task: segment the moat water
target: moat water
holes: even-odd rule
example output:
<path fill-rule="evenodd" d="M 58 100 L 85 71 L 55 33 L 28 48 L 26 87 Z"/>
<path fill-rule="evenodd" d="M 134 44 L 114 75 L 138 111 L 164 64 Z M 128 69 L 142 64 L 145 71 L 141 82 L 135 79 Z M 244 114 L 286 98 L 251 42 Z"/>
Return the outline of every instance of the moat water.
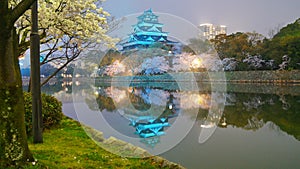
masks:
<path fill-rule="evenodd" d="M 300 86 L 276 86 L 276 91 L 271 90 L 273 86 L 264 86 L 259 92 L 256 85 L 247 85 L 247 90 L 222 92 L 214 91 L 184 90 L 160 87 L 140 86 L 117 87 L 113 86 L 99 86 L 79 87 L 74 91 L 74 84 L 63 82 L 44 87 L 43 91 L 53 95 L 63 102 L 63 112 L 68 116 L 81 121 L 103 132 L 105 137 L 113 136 L 128 141 L 132 139 L 139 140 L 136 144 L 141 147 L 154 152 L 167 159 L 190 169 L 209 168 L 279 168 L 283 169 L 300 168 L 300 95 L 293 91 Z M 159 128 L 159 135 L 142 135 L 137 132 L 137 126 L 132 124 L 133 120 L 139 124 L 157 124 L 162 122 L 150 120 L 161 118 L 167 119 L 168 126 Z M 96 114 L 100 114 L 109 126 L 110 130 L 98 124 Z M 77 112 L 81 110 L 75 107 L 79 104 L 84 105 L 83 112 Z M 150 133 L 154 130 L 148 130 L 144 133 Z M 73 100 L 78 96 L 82 99 Z M 178 135 L 179 139 L 171 135 Z M 163 147 L 170 144 L 167 149 Z"/>

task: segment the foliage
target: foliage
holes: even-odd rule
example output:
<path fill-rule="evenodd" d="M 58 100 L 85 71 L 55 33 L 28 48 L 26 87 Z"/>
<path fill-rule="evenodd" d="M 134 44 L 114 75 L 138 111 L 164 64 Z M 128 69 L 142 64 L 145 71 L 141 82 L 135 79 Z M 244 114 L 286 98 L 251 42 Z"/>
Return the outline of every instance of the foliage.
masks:
<path fill-rule="evenodd" d="M 224 65 L 224 70 L 248 70 L 247 66 L 248 67 L 252 67 L 253 66 L 249 66 L 243 62 L 246 59 L 250 56 L 254 56 L 259 55 L 262 48 L 263 38 L 264 38 L 261 34 L 254 32 L 248 32 L 246 33 L 239 32 L 229 35 L 221 34 L 216 36 L 216 38 L 211 40 L 211 41 L 214 45 L 219 57 L 222 61 Z"/>
<path fill-rule="evenodd" d="M 116 61 L 117 60 L 122 60 L 126 57 L 119 52 L 119 51 L 112 49 L 111 49 L 109 50 L 108 51 L 102 59 L 100 65 L 100 66 L 109 65 Z M 98 54 L 98 57 L 101 57 L 101 54 Z"/>
<path fill-rule="evenodd" d="M 225 58 L 222 60 L 222 64 L 225 71 L 232 71 L 236 69 L 237 65 L 237 60 L 236 62 L 235 58 Z"/>
<path fill-rule="evenodd" d="M 156 42 L 152 44 L 148 47 L 150 48 L 153 48 L 165 50 L 169 51 L 172 49 L 170 47 L 165 45 L 165 44 L 158 42 Z"/>
<path fill-rule="evenodd" d="M 247 56 L 252 55 L 258 55 L 261 48 L 263 37 L 262 35 L 255 32 L 249 33 L 251 32 L 245 33 L 239 32 L 234 34 L 228 35 L 223 34 L 216 36 L 216 38 L 210 41 L 214 44 L 214 45 L 219 57 L 223 60 L 225 58 L 231 58 L 235 59 L 238 63 L 242 63 L 242 62 Z"/>
<path fill-rule="evenodd" d="M 101 95 L 99 95 L 96 99 L 98 105 L 99 105 L 98 107 L 100 111 L 103 111 L 105 109 L 109 111 L 112 111 L 116 109 L 116 107 L 112 98 L 110 97 L 105 97 Z"/>
<path fill-rule="evenodd" d="M 194 54 L 196 54 L 194 50 L 188 45 L 184 45 L 182 48 L 182 52 L 192 54 L 196 55 Z"/>
<path fill-rule="evenodd" d="M 286 70 L 288 67 L 290 62 L 290 58 L 286 55 L 285 54 L 282 58 L 282 62 L 283 63 L 279 64 L 279 70 Z"/>
<path fill-rule="evenodd" d="M 275 60 L 275 63 L 277 66 L 278 69 L 280 64 L 283 62 L 282 57 L 286 55 L 290 58 L 290 62 L 288 66 L 288 69 L 300 69 L 300 22 L 299 24 L 300 19 L 291 24 L 289 24 L 285 27 L 283 27 L 273 38 L 269 40 L 265 40 L 264 45 L 264 49 L 262 53 L 266 58 L 271 58 Z"/>
<path fill-rule="evenodd" d="M 257 130 L 262 127 L 268 122 L 271 122 L 278 126 L 281 130 L 293 136 L 298 140 L 300 139 L 300 134 L 299 130 L 300 126 L 299 124 L 300 118 L 300 114 L 295 111 L 299 109 L 299 104 L 296 104 L 298 96 L 284 95 L 255 94 L 237 93 L 229 93 L 226 100 L 230 104 L 236 106 L 226 106 L 223 115 L 226 119 L 227 124 L 236 127 L 238 127 L 249 130 Z"/>
<path fill-rule="evenodd" d="M 295 23 L 289 24 L 281 29 L 274 37 L 275 38 L 279 38 L 294 35 L 292 36 L 298 35 L 299 37 L 300 33 L 300 18 L 298 19 L 294 22 Z"/>
<path fill-rule="evenodd" d="M 247 51 L 247 39 L 246 34 L 238 32 L 240 33 L 232 34 L 227 36 L 222 34 L 223 35 L 215 36 L 217 37 L 213 40 L 212 41 L 215 45 L 216 51 L 217 49 L 218 54 L 221 59 L 226 58 L 232 57 L 238 60 L 239 61 L 241 61 Z"/>
<path fill-rule="evenodd" d="M 218 35 L 215 39 L 211 40 L 219 56 L 222 60 L 226 58 L 234 59 L 236 64 L 234 70 L 257 70 L 282 69 L 279 65 L 286 65 L 287 61 L 282 59 L 283 56 L 287 56 L 290 60 L 286 69 L 300 69 L 300 22 L 299 24 L 300 18 L 297 21 L 282 28 L 278 33 L 274 35 L 272 39 L 268 39 L 259 34 L 255 32 L 249 33 L 244 33 L 240 32 L 229 35 L 223 35 L 225 34 Z M 229 66 L 225 64 L 233 63 L 226 59 L 224 67 Z M 230 69 L 225 68 L 225 70 L 233 70 L 231 66 Z"/>
<path fill-rule="evenodd" d="M 249 70 L 255 70 L 268 69 L 272 69 L 274 60 L 267 60 L 269 61 L 263 60 L 261 56 L 247 56 L 243 61 L 243 63 L 247 63 L 248 67 L 246 68 Z"/>
<path fill-rule="evenodd" d="M 62 119 L 63 116 L 62 111 L 62 103 L 55 98 L 55 97 L 44 94 L 43 93 L 41 97 L 42 103 L 42 108 L 43 124 L 43 128 L 45 129 L 49 129 L 54 126 L 58 125 Z M 31 94 L 32 93 L 24 92 L 24 96 L 25 114 L 25 119 L 26 131 L 28 135 L 31 135 L 32 129 L 32 104 L 31 99 L 32 101 Z"/>
<path fill-rule="evenodd" d="M 210 42 L 207 40 L 205 40 L 197 38 L 193 38 L 189 40 L 189 45 L 184 48 L 184 52 L 185 51 L 189 53 L 193 53 L 200 54 L 205 53 L 210 50 L 212 46 Z M 190 51 L 191 50 L 193 51 Z"/>

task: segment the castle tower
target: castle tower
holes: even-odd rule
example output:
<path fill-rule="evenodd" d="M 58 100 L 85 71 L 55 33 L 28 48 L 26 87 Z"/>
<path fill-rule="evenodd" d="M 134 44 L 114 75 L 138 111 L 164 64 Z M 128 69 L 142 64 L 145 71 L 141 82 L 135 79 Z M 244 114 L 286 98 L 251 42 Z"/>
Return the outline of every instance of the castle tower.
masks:
<path fill-rule="evenodd" d="M 150 46 L 155 43 L 159 43 L 172 49 L 174 46 L 179 44 L 179 42 L 176 42 L 168 40 L 168 32 L 164 32 L 162 28 L 163 24 L 158 22 L 158 16 L 153 13 L 151 9 L 145 11 L 143 11 L 145 12 L 141 15 L 137 17 L 137 24 L 133 25 L 133 31 L 125 41 L 126 42 L 121 43 L 122 48 L 123 46 L 123 51 L 134 49 L 142 48 L 146 48 Z"/>

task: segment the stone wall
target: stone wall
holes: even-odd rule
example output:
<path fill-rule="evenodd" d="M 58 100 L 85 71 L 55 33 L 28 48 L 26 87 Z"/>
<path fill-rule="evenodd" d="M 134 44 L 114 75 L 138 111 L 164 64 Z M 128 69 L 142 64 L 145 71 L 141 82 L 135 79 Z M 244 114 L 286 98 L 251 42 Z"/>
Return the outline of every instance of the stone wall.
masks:
<path fill-rule="evenodd" d="M 152 82 L 165 82 L 170 81 L 170 75 L 177 81 L 191 81 L 191 77 L 195 77 L 196 81 L 200 82 L 219 81 L 224 81 L 236 83 L 300 83 L 300 70 L 294 70 L 292 71 L 242 71 L 220 72 L 198 72 L 176 73 L 172 73 L 161 75 L 157 75 L 137 76 L 133 78 L 129 76 L 122 76 L 110 78 L 111 77 L 101 77 L 102 80 L 107 81 L 134 81 L 139 82 L 143 81 Z"/>
<path fill-rule="evenodd" d="M 300 83 L 300 72 L 299 70 L 295 70 L 293 71 L 238 71 L 226 72 L 226 77 L 227 81 L 232 82 L 249 82 L 268 83 Z"/>
<path fill-rule="evenodd" d="M 162 167 L 160 168 L 179 169 L 185 169 L 184 167 L 179 164 L 169 161 L 159 156 L 154 156 L 145 150 L 139 147 L 135 146 L 131 144 L 115 138 L 110 136 L 107 140 L 103 137 L 103 133 L 99 131 L 88 126 L 83 125 L 84 130 L 85 130 L 90 137 L 99 145 L 103 148 L 110 151 L 112 153 L 114 153 L 120 155 L 124 157 L 135 158 L 147 158 L 152 159 L 153 163 L 157 163 Z"/>
<path fill-rule="evenodd" d="M 226 83 L 226 91 L 229 92 L 257 93 L 282 94 L 300 95 L 300 71 L 234 71 L 232 72 L 203 72 L 191 73 L 193 72 L 185 73 L 174 73 L 166 75 L 140 76 L 135 77 L 135 78 L 127 76 L 109 78 L 111 77 L 102 77 L 96 80 L 96 84 L 100 86 L 116 86 L 120 87 L 133 86 L 148 86 L 167 89 L 170 90 L 178 90 L 180 87 L 180 90 L 185 91 L 185 90 L 192 91 L 194 85 L 193 80 L 196 80 L 199 87 L 194 90 L 201 91 L 211 91 L 212 83 L 214 86 L 214 91 L 223 91 L 224 83 Z M 170 76 L 174 78 L 170 80 Z M 178 84 L 180 85 L 178 89 Z M 220 87 L 217 85 L 220 84 Z"/>

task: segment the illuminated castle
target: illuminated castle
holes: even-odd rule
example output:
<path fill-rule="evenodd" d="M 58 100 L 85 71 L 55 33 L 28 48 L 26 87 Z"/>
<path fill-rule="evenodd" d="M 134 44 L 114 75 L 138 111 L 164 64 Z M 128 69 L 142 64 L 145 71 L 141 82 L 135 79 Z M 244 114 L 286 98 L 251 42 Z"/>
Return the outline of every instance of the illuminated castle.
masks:
<path fill-rule="evenodd" d="M 143 48 L 147 48 L 153 44 L 155 43 L 159 43 L 165 46 L 170 47 L 171 51 L 176 46 L 180 45 L 179 42 L 176 42 L 168 40 L 168 32 L 165 32 L 162 30 L 163 24 L 158 22 L 158 16 L 153 13 L 151 9 L 145 11 L 143 11 L 145 12 L 141 15 L 137 17 L 138 23 L 134 25 L 133 26 L 133 31 L 126 40 L 121 43 L 122 48 L 123 46 L 123 51 L 134 49 Z"/>

